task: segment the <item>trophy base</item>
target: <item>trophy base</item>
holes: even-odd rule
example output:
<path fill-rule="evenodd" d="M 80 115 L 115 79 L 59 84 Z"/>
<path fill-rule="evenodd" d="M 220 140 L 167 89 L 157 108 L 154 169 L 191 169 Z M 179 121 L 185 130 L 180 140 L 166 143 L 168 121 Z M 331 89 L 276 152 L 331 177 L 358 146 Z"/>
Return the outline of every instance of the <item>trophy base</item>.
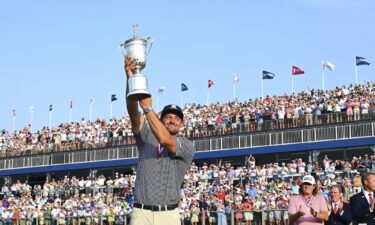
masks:
<path fill-rule="evenodd" d="M 140 100 L 144 98 L 152 96 L 148 90 L 148 85 L 147 78 L 141 74 L 137 73 L 139 74 L 132 75 L 129 79 L 128 82 L 129 88 L 129 92 L 126 97 L 132 100 Z"/>
<path fill-rule="evenodd" d="M 135 100 L 136 101 L 141 100 L 143 99 L 151 96 L 151 94 L 147 92 L 148 93 L 144 92 L 143 93 L 141 92 L 135 92 L 133 93 L 128 93 L 127 98 L 131 100 Z"/>

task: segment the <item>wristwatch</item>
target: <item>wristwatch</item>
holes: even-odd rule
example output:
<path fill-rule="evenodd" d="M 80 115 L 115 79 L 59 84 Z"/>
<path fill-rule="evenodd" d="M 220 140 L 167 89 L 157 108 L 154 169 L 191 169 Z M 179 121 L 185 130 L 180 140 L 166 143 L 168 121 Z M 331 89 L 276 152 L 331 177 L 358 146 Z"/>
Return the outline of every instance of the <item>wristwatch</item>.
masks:
<path fill-rule="evenodd" d="M 143 109 L 144 113 L 145 114 L 149 113 L 152 109 L 152 107 L 147 107 Z"/>

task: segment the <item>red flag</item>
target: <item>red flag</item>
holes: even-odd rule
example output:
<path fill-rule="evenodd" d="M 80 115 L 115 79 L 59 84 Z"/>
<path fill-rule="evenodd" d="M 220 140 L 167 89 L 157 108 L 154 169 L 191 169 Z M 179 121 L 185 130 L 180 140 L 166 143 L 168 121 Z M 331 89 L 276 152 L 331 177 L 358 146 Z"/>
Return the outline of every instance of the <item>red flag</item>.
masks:
<path fill-rule="evenodd" d="M 296 66 L 293 65 L 292 68 L 292 75 L 299 75 L 304 74 L 304 71 Z"/>
<path fill-rule="evenodd" d="M 208 80 L 208 88 L 212 87 L 214 84 L 214 83 L 212 80 Z"/>
<path fill-rule="evenodd" d="M 73 106 L 73 102 L 71 101 L 70 101 L 70 106 L 71 110 Z"/>
<path fill-rule="evenodd" d="M 13 117 L 16 117 L 16 109 L 11 110 L 13 111 Z"/>

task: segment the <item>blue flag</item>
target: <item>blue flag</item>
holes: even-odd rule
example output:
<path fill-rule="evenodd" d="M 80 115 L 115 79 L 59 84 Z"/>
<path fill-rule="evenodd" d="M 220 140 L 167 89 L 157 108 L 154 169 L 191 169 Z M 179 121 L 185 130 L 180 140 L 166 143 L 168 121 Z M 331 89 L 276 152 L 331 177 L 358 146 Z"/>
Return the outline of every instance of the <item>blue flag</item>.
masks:
<path fill-rule="evenodd" d="M 188 89 L 187 85 L 183 83 L 181 83 L 181 91 L 187 91 Z"/>
<path fill-rule="evenodd" d="M 266 71 L 262 71 L 263 76 L 262 79 L 273 79 L 275 75 L 276 74 Z"/>
<path fill-rule="evenodd" d="M 111 97 L 111 101 L 116 101 L 117 99 L 116 94 L 112 94 Z"/>
<path fill-rule="evenodd" d="M 356 66 L 363 65 L 370 65 L 370 62 L 365 59 L 367 58 L 356 56 Z"/>
<path fill-rule="evenodd" d="M 49 111 L 52 111 L 53 109 L 52 103 L 49 107 Z"/>

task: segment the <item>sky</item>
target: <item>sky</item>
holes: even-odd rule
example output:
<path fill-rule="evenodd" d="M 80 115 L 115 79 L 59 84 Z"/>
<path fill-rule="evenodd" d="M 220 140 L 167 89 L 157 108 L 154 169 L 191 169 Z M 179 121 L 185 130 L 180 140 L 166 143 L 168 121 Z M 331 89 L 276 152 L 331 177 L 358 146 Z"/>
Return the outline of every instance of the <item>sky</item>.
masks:
<path fill-rule="evenodd" d="M 70 100 L 73 104 L 71 115 L 72 122 L 89 118 L 90 99 L 94 99 L 92 106 L 92 118 L 110 119 L 111 94 L 116 94 L 118 100 L 112 103 L 113 117 L 128 115 L 125 106 L 125 78 L 123 58 L 118 46 L 133 36 L 132 25 L 139 24 L 139 37 L 146 38 L 151 36 L 154 41 L 143 74 L 148 77 L 149 89 L 153 96 L 153 108 L 161 110 L 164 105 L 173 103 L 178 105 L 190 102 L 201 104 L 232 101 L 234 94 L 233 75 L 239 76 L 239 81 L 235 87 L 235 97 L 240 101 L 262 97 L 262 74 L 263 69 L 276 74 L 273 80 L 264 80 L 263 95 L 280 95 L 291 92 L 292 86 L 291 66 L 295 65 L 304 70 L 305 74 L 294 78 L 294 92 L 322 88 L 322 59 L 335 64 L 335 70 L 325 72 L 325 88 L 330 89 L 355 82 L 355 56 L 365 57 L 372 65 L 358 67 L 358 82 L 374 80 L 375 48 L 375 0 L 325 0 L 203 1 L 199 0 L 183 1 L 108 1 L 84 0 L 80 1 L 14 0 L 0 0 L 0 85 L 2 91 L 0 97 L 0 129 L 12 130 L 13 124 L 18 131 L 32 122 L 34 132 L 49 124 L 49 105 L 53 104 L 52 119 L 53 127 L 70 120 Z M 190 89 L 184 92 L 179 91 L 182 82 Z M 216 84 L 208 90 L 207 83 L 210 78 Z M 160 86 L 166 87 L 164 94 L 157 94 Z M 17 110 L 15 120 L 12 113 L 13 109 Z M 33 114 L 29 109 L 30 105 L 34 107 Z"/>

